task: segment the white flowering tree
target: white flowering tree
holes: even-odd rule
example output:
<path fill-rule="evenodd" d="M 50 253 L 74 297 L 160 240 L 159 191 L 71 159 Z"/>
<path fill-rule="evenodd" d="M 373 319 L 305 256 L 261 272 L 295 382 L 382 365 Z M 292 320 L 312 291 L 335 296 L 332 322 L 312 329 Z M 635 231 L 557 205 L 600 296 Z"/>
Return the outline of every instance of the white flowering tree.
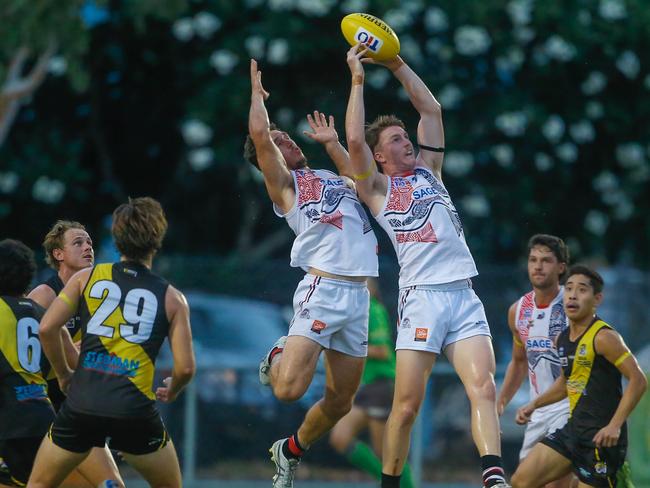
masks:
<path fill-rule="evenodd" d="M 122 194 L 151 194 L 162 199 L 171 217 L 178 221 L 170 234 L 170 247 L 250 257 L 285 256 L 290 236 L 281 220 L 273 218 L 261 179 L 241 158 L 250 97 L 248 59 L 256 57 L 262 70 L 271 118 L 300 143 L 316 168 L 329 165 L 324 151 L 301 136 L 306 114 L 318 109 L 334 116 L 341 136 L 349 85 L 345 56 L 347 46 L 338 28 L 343 14 L 362 10 L 386 19 L 401 39 L 402 55 L 425 80 L 444 108 L 446 143 L 445 180 L 463 217 L 470 243 L 479 260 L 511 261 L 531 234 L 546 231 L 568 238 L 575 255 L 596 255 L 611 260 L 650 263 L 650 202 L 646 195 L 650 177 L 650 63 L 648 56 L 650 13 L 643 3 L 623 0 L 570 0 L 562 3 L 537 0 L 440 0 L 434 3 L 420 0 L 175 0 L 104 1 L 42 0 L 49 9 L 27 45 L 22 37 L 37 9 L 28 9 L 34 2 L 7 0 L 24 10 L 7 10 L 13 17 L 5 25 L 17 26 L 1 44 L 0 80 L 5 84 L 12 61 L 27 49 L 19 77 L 25 90 L 14 108 L 12 133 L 0 148 L 0 221 L 4 229 L 20 228 L 19 214 L 43 220 L 32 208 L 35 199 L 59 213 L 82 203 L 89 220 L 98 221 Z M 417 117 L 391 74 L 380 67 L 367 66 L 367 114 L 396 113 L 413 132 Z"/>

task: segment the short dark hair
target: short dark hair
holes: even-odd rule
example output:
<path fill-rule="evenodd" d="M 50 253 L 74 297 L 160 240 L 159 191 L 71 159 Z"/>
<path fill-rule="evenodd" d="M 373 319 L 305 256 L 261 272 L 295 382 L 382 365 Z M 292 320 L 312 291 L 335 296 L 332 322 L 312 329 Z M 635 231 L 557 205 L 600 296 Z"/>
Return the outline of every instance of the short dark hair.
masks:
<path fill-rule="evenodd" d="M 548 247 L 552 252 L 560 263 L 569 264 L 570 256 L 569 249 L 562 239 L 556 236 L 547 234 L 535 234 L 529 240 L 527 246 L 527 255 L 530 255 L 531 250 L 538 245 L 542 245 Z"/>
<path fill-rule="evenodd" d="M 604 281 L 601 275 L 597 272 L 591 268 L 585 265 L 581 264 L 576 264 L 570 268 L 567 274 L 567 279 L 574 275 L 578 275 L 579 274 L 587 276 L 589 278 L 590 284 L 595 294 L 601 293 L 604 288 Z"/>
<path fill-rule="evenodd" d="M 9 239 L 5 239 L 0 242 L 0 295 L 4 295 L 18 297 L 26 293 L 36 271 L 36 265 L 33 251 L 20 241 Z"/>
<path fill-rule="evenodd" d="M 366 126 L 365 135 L 366 142 L 373 153 L 379 141 L 380 136 L 384 129 L 394 126 L 398 126 L 405 130 L 406 128 L 404 122 L 394 115 L 379 115 L 373 122 Z"/>
<path fill-rule="evenodd" d="M 256 149 L 250 134 L 247 134 L 244 145 L 244 149 L 243 156 L 245 160 L 246 160 L 260 171 L 259 162 L 257 156 Z M 271 122 L 269 125 L 269 131 L 274 130 L 278 130 L 276 124 Z"/>
<path fill-rule="evenodd" d="M 168 225 L 164 212 L 159 202 L 149 196 L 131 199 L 116 208 L 113 213 L 113 220 L 111 230 L 116 246 L 121 254 L 128 259 L 139 261 L 146 259 L 155 254 L 161 247 Z"/>

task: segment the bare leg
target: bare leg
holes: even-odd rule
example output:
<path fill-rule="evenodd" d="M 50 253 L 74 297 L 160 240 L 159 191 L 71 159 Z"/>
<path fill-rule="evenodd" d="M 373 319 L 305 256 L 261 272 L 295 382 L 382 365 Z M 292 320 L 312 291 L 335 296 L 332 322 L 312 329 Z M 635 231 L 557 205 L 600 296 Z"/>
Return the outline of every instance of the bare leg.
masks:
<path fill-rule="evenodd" d="M 490 336 L 475 336 L 457 342 L 450 345 L 446 348 L 445 353 L 462 381 L 471 404 L 471 419 L 473 440 L 481 456 L 488 455 L 500 455 L 501 451 L 500 440 L 500 430 L 496 406 L 496 389 L 494 381 L 495 361 Z"/>
<path fill-rule="evenodd" d="M 383 450 L 383 438 L 385 430 L 386 420 L 382 419 L 374 418 L 370 418 L 368 421 L 369 433 L 370 440 L 372 448 L 376 455 L 381 459 Z"/>
<path fill-rule="evenodd" d="M 302 397 L 311 383 L 322 347 L 317 343 L 305 337 L 299 336 L 289 336 L 283 350 L 274 360 L 271 366 L 270 375 L 274 395 L 280 400 L 286 402 L 293 402 Z"/>
<path fill-rule="evenodd" d="M 341 454 L 345 453 L 352 442 L 366 426 L 368 422 L 368 418 L 362 409 L 353 406 L 349 413 L 339 420 L 330 432 L 329 442 L 332 447 Z"/>
<path fill-rule="evenodd" d="M 65 450 L 55 445 L 49 437 L 45 436 L 38 451 L 30 477 L 26 487 L 31 488 L 51 488 L 58 487 L 63 482 L 70 472 L 86 458 L 89 452 L 81 453 L 77 453 Z"/>
<path fill-rule="evenodd" d="M 571 472 L 571 461 L 553 449 L 541 443 L 536 444 L 528 455 L 519 466 L 511 479 L 512 488 L 539 488 L 550 482 L 561 478 L 567 475 Z"/>
<path fill-rule="evenodd" d="M 428 379 L 436 359 L 436 354 L 429 352 L 406 350 L 398 350 L 396 356 L 396 372 L 395 389 L 391 413 L 386 423 L 383 446 L 383 473 L 395 476 L 400 474 L 407 459 L 409 449 L 411 429 L 416 418 L 423 400 Z"/>
<path fill-rule="evenodd" d="M 78 466 L 76 470 L 79 474 L 78 478 L 82 478 L 87 481 L 83 485 L 79 484 L 77 485 L 91 488 L 95 488 L 102 482 L 106 480 L 114 480 L 123 482 L 116 464 L 109 449 L 105 446 L 104 448 L 97 447 L 92 449 L 86 459 Z M 66 481 L 66 488 L 71 481 L 69 477 Z M 73 472 L 71 476 L 77 474 Z"/>
<path fill-rule="evenodd" d="M 359 385 L 365 361 L 364 357 L 354 357 L 339 352 L 328 350 L 326 354 L 326 389 L 324 397 L 311 407 L 298 431 L 298 439 L 305 448 L 310 445 L 333 428 L 336 423 L 350 411 L 353 399 Z"/>
<path fill-rule="evenodd" d="M 559 479 L 546 484 L 544 488 L 571 488 L 574 476 L 571 472 Z"/>
<path fill-rule="evenodd" d="M 142 475 L 152 488 L 181 488 L 182 484 L 180 466 L 173 443 L 171 441 L 163 448 L 150 454 L 142 455 L 134 455 L 126 453 L 122 453 L 125 460 Z"/>

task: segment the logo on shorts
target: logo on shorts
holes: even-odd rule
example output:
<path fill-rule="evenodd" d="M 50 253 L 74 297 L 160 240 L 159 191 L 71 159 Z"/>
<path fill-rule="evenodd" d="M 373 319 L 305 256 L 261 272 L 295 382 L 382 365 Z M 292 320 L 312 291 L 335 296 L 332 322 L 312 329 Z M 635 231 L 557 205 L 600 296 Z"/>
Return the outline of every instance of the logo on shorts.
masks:
<path fill-rule="evenodd" d="M 400 325 L 401 328 L 407 329 L 411 327 L 410 321 L 409 318 L 404 318 L 399 325 Z"/>
<path fill-rule="evenodd" d="M 305 308 L 300 312 L 299 317 L 305 319 L 309 319 L 310 317 L 310 312 L 308 308 Z"/>
<path fill-rule="evenodd" d="M 594 465 L 594 469 L 597 474 L 604 475 L 607 473 L 607 466 L 605 462 L 601 461 L 599 461 Z"/>
<path fill-rule="evenodd" d="M 326 324 L 323 322 L 318 320 L 314 320 L 311 327 L 311 331 L 320 334 L 322 330 L 326 329 Z"/>
<path fill-rule="evenodd" d="M 579 470 L 580 474 L 585 478 L 591 478 L 591 473 L 586 469 L 582 467 L 580 467 Z"/>
<path fill-rule="evenodd" d="M 414 341 L 419 342 L 424 342 L 427 340 L 428 334 L 428 329 L 426 328 L 416 328 L 415 333 Z"/>

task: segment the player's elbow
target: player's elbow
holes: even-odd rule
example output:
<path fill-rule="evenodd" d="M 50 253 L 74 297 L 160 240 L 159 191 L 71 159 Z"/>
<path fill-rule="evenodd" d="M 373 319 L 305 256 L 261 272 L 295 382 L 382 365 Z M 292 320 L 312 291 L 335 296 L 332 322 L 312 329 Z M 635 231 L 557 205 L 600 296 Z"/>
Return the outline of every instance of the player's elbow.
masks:
<path fill-rule="evenodd" d="M 350 152 L 354 150 L 361 151 L 364 147 L 366 143 L 365 139 L 365 135 L 363 132 L 357 133 L 357 131 L 351 131 L 346 134 L 346 138 L 348 146 L 348 149 Z"/>
<path fill-rule="evenodd" d="M 648 381 L 646 375 L 643 371 L 639 370 L 636 376 L 637 376 L 638 387 L 640 391 L 640 395 L 642 395 L 646 392 L 648 385 Z"/>
<path fill-rule="evenodd" d="M 184 383 L 188 382 L 192 379 L 196 372 L 196 365 L 193 359 L 190 361 L 188 361 L 181 364 L 175 364 L 174 370 L 175 372 L 175 376 Z"/>

